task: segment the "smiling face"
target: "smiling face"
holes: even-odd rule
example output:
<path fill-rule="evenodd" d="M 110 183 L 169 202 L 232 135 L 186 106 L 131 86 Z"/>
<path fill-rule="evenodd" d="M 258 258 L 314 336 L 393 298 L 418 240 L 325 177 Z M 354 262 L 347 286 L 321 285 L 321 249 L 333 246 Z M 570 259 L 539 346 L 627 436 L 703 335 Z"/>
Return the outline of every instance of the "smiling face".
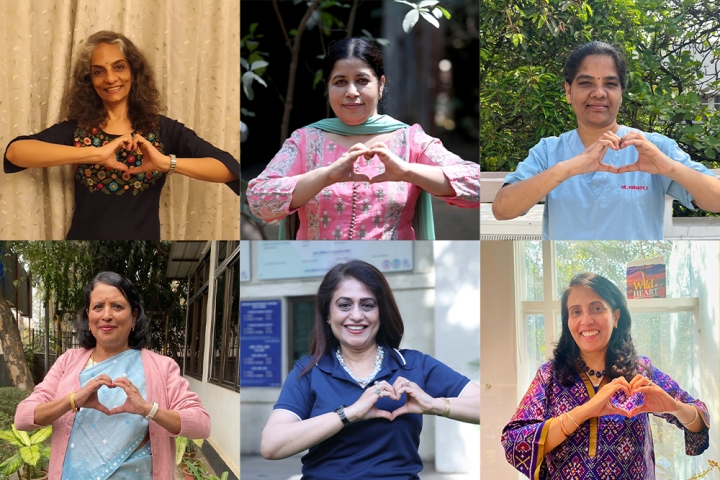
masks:
<path fill-rule="evenodd" d="M 132 311 L 129 303 L 118 288 L 102 283 L 97 283 L 90 294 L 90 302 L 88 310 L 89 328 L 96 340 L 98 347 L 108 352 L 118 353 L 129 348 L 128 339 L 137 317 L 137 311 Z"/>
<path fill-rule="evenodd" d="M 90 74 L 94 88 L 106 107 L 115 105 L 119 103 L 126 103 L 129 95 L 133 80 L 132 74 L 129 63 L 118 46 L 114 44 L 101 43 L 93 49 L 91 60 Z"/>
<path fill-rule="evenodd" d="M 348 125 L 359 125 L 372 116 L 377 115 L 377 106 L 384 87 L 385 77 L 383 76 L 378 80 L 373 71 L 363 60 L 353 57 L 336 61 L 327 81 L 328 95 L 331 107 L 336 116 L 344 123 Z"/>
<path fill-rule="evenodd" d="M 330 304 L 329 319 L 330 326 L 334 335 L 338 340 L 343 349 L 348 348 L 359 350 L 371 348 L 375 345 L 380 323 L 379 309 L 376 297 L 366 288 L 364 284 L 353 278 L 347 278 L 340 283 L 334 293 Z"/>
<path fill-rule="evenodd" d="M 572 84 L 565 83 L 566 97 L 575 112 L 579 126 L 590 128 L 606 128 L 610 130 L 616 126 L 616 121 L 622 98 L 622 89 L 619 75 L 613 59 L 606 55 L 589 55 L 582 60 Z"/>
<path fill-rule="evenodd" d="M 604 354 L 607 350 L 613 331 L 617 326 L 620 315 L 620 309 L 613 311 L 610 305 L 591 288 L 583 286 L 577 286 L 571 290 L 567 300 L 568 312 L 568 328 L 582 354 L 600 353 Z"/>

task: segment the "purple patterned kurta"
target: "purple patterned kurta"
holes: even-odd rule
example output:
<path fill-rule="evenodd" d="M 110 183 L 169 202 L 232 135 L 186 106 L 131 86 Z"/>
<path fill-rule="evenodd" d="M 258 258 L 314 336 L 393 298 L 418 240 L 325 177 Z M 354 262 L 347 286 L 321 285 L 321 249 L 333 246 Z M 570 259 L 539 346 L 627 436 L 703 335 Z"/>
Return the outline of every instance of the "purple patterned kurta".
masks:
<path fill-rule="evenodd" d="M 541 366 L 510 422 L 503 430 L 502 441 L 508 462 L 514 467 L 529 478 L 547 480 L 553 479 L 572 480 L 601 479 L 624 480 L 655 479 L 655 461 L 651 427 L 646 413 L 629 418 L 618 415 L 610 415 L 591 419 L 585 422 L 568 438 L 549 453 L 543 452 L 549 426 L 559 415 L 587 402 L 595 393 L 591 383 L 584 372 L 578 375 L 574 384 L 568 387 L 563 386 L 554 375 L 552 361 Z M 709 416 L 705 403 L 694 399 L 679 387 L 673 379 L 652 366 L 648 358 L 639 356 L 639 363 L 646 369 L 640 373 L 647 377 L 647 371 L 652 371 L 652 380 L 678 401 L 694 404 L 701 411 L 705 425 L 709 427 Z M 699 455 L 709 447 L 709 438 L 707 427 L 696 433 L 686 430 L 674 416 L 660 413 L 658 416 L 684 430 L 687 455 Z M 603 378 L 601 388 L 608 382 Z"/>
<path fill-rule="evenodd" d="M 416 237 L 411 223 L 420 188 L 407 182 L 339 182 L 324 189 L 306 204 L 298 209 L 300 224 L 297 240 L 348 240 L 354 217 L 354 240 L 391 239 L 412 240 Z M 249 182 L 247 197 L 251 211 L 257 217 L 267 221 L 282 218 L 292 213 L 290 206 L 298 175 L 332 164 L 348 151 L 328 138 L 318 128 L 306 127 L 295 131 L 261 174 Z M 428 136 L 418 124 L 395 131 L 387 144 L 389 149 L 402 160 L 411 163 L 419 163 L 440 167 L 455 191 L 456 197 L 439 197 L 449 204 L 467 208 L 479 208 L 479 164 L 465 161 L 445 149 L 439 140 Z M 355 164 L 355 171 L 373 177 L 384 171 L 384 164 L 375 156 L 370 159 L 360 157 Z"/>

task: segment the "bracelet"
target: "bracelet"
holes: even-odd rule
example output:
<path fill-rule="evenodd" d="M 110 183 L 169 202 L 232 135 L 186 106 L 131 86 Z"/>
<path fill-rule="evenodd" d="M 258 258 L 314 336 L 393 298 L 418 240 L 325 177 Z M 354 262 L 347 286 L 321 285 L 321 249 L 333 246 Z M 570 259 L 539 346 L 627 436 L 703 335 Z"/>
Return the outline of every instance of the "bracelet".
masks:
<path fill-rule="evenodd" d="M 73 390 L 70 395 L 70 401 L 71 409 L 74 413 L 78 413 L 79 412 L 79 408 L 76 407 L 75 400 L 75 393 Z"/>
<path fill-rule="evenodd" d="M 577 428 L 580 428 L 579 424 L 568 414 L 570 413 L 565 412 L 564 414 L 568 416 L 572 422 L 576 425 Z"/>
<path fill-rule="evenodd" d="M 562 419 L 562 415 L 558 417 L 558 418 L 560 425 L 561 430 L 563 434 L 567 437 L 571 436 L 570 435 L 565 428 Z"/>
<path fill-rule="evenodd" d="M 690 425 L 695 422 L 698 419 L 699 415 L 698 410 L 697 408 L 693 408 L 695 409 L 695 415 L 692 421 L 688 422 L 689 423 L 684 423 L 680 421 L 681 424 L 686 427 Z M 679 422 L 679 419 L 678 420 Z"/>
<path fill-rule="evenodd" d="M 445 409 L 441 416 L 444 417 L 448 418 L 450 413 L 450 403 L 449 399 L 445 397 L 440 397 L 444 400 L 445 404 Z"/>
<path fill-rule="evenodd" d="M 169 169 L 167 173 L 168 177 L 174 173 L 176 166 L 176 156 L 173 154 L 169 154 L 170 159 L 170 165 Z"/>
<path fill-rule="evenodd" d="M 156 413 L 157 413 L 159 406 L 157 402 L 153 402 L 153 403 L 152 407 L 150 411 L 145 417 L 148 421 L 152 420 Z"/>
<path fill-rule="evenodd" d="M 343 424 L 343 426 L 347 426 L 351 423 L 347 418 L 345 414 L 344 409 L 345 405 L 341 405 L 343 406 L 338 407 L 335 411 L 339 416 Z"/>

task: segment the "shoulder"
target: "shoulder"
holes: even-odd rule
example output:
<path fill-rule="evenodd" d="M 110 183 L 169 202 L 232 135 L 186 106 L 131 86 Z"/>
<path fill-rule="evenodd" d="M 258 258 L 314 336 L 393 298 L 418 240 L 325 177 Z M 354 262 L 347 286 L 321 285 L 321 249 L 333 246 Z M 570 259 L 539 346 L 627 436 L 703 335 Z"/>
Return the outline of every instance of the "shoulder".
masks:
<path fill-rule="evenodd" d="M 429 355 L 419 351 L 410 349 L 391 349 L 391 355 L 395 355 L 400 364 L 404 366 L 407 369 L 419 368 L 425 370 L 431 369 L 440 365 L 445 365 L 441 361 Z"/>
<path fill-rule="evenodd" d="M 162 355 L 147 349 L 141 349 L 141 354 L 143 361 L 148 361 L 159 369 L 166 370 L 178 365 L 177 364 L 174 359 L 170 357 Z"/>
<path fill-rule="evenodd" d="M 652 371 L 653 367 L 651 360 L 649 357 L 642 356 L 638 356 L 637 359 L 639 370 Z"/>
<path fill-rule="evenodd" d="M 56 363 L 58 362 L 71 363 L 82 357 L 86 354 L 89 356 L 90 349 L 78 348 L 73 348 L 66 351 L 57 358 Z"/>
<path fill-rule="evenodd" d="M 536 378 L 544 382 L 545 383 L 549 383 L 554 377 L 554 361 L 550 360 L 539 367 L 536 374 Z"/>

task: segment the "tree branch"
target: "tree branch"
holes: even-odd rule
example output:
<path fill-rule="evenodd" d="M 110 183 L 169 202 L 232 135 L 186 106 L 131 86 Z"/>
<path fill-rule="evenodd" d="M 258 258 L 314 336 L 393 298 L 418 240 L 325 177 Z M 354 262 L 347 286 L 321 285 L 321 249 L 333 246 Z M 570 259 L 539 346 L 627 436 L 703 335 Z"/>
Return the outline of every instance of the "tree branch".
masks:
<path fill-rule="evenodd" d="M 277 4 L 277 0 L 272 0 L 273 7 L 275 11 L 280 26 L 283 34 L 285 38 L 286 44 L 292 56 L 292 44 L 290 40 L 289 36 L 284 26 L 284 24 Z"/>

